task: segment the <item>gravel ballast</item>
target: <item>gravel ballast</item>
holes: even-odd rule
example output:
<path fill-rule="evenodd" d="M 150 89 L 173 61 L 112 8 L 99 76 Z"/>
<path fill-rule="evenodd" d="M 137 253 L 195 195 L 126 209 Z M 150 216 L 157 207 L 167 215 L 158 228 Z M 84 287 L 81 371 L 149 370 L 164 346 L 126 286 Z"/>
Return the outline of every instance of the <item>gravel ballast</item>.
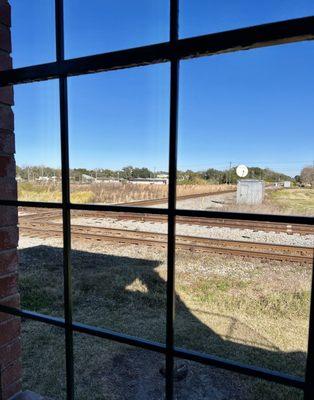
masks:
<path fill-rule="evenodd" d="M 212 227 L 184 224 L 177 224 L 177 234 L 179 235 L 200 237 L 230 240 L 238 240 L 250 242 L 257 242 L 275 244 L 282 244 L 298 246 L 313 247 L 314 245 L 314 235 L 306 235 L 279 233 L 271 232 L 255 231 L 247 229 Z M 167 233 L 167 224 L 159 222 L 149 222 L 125 220 L 118 220 L 107 218 L 89 218 L 81 217 L 81 218 L 72 218 L 72 225 L 78 225 L 95 226 L 95 227 L 149 232 L 156 233 Z"/>

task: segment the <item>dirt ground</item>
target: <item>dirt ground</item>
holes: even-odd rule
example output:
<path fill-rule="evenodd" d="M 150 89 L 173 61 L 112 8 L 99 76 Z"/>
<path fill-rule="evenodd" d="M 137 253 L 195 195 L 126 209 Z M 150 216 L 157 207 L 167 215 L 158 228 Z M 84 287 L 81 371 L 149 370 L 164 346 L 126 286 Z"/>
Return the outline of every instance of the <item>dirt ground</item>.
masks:
<path fill-rule="evenodd" d="M 312 189 L 301 188 L 281 189 L 267 188 L 265 192 L 265 197 L 263 203 L 258 205 L 242 205 L 236 204 L 236 192 L 233 193 L 221 194 L 193 199 L 180 201 L 177 202 L 177 207 L 184 209 L 209 210 L 215 210 L 233 212 L 245 212 L 254 213 L 277 214 L 299 215 L 314 216 L 314 190 Z"/>
<path fill-rule="evenodd" d="M 305 367 L 311 269 L 303 265 L 187 253 L 177 254 L 176 272 L 176 309 L 175 336 L 176 346 L 199 351 L 226 358 L 302 376 Z M 74 243 L 72 252 L 74 320 L 155 341 L 165 343 L 166 278 L 166 253 L 157 249 L 134 246 Z M 164 364 L 164 356 L 80 334 L 74 334 L 74 362 L 77 399 L 87 400 L 91 398 L 108 400 L 131 399 L 155 400 L 164 398 L 164 379 L 159 370 Z M 22 306 L 42 313 L 63 316 L 62 263 L 61 242 L 56 239 L 49 240 L 20 238 L 20 282 Z M 60 329 L 29 321 L 23 321 L 24 387 L 57 400 L 65 398 L 64 332 Z M 239 399 L 243 400 L 280 399 L 301 399 L 301 392 L 195 363 L 187 362 L 188 373 L 185 379 L 175 383 L 177 399 L 207 400 Z"/>

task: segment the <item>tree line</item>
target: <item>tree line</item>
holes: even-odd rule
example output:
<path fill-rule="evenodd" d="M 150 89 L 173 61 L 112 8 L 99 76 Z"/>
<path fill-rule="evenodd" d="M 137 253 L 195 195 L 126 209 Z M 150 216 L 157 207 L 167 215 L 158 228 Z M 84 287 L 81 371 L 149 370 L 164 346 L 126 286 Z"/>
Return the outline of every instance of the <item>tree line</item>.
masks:
<path fill-rule="evenodd" d="M 180 171 L 178 173 L 178 177 L 186 181 L 196 181 L 200 179 L 210 182 L 215 183 L 223 184 L 225 183 L 236 184 L 239 178 L 236 173 L 236 167 L 232 167 L 232 168 L 224 170 L 219 170 L 211 168 L 204 171 L 199 171 L 197 172 L 189 170 L 185 171 L 186 172 Z M 278 172 L 272 170 L 268 168 L 248 167 L 249 172 L 245 179 L 257 179 L 264 180 L 268 182 L 275 182 L 287 180 L 291 181 L 293 179 L 291 177 L 285 174 Z"/>
<path fill-rule="evenodd" d="M 301 174 L 296 176 L 295 179 L 297 183 L 300 183 L 306 185 L 312 185 L 310 186 L 314 187 L 314 165 L 312 166 L 307 166 L 302 169 Z"/>
<path fill-rule="evenodd" d="M 83 175 L 87 175 L 97 179 L 120 179 L 129 180 L 135 178 L 154 178 L 161 175 L 167 175 L 166 171 L 153 171 L 145 167 L 140 168 L 131 166 L 125 166 L 121 170 L 103 169 L 94 169 L 78 168 L 70 169 L 70 175 L 72 180 L 80 182 Z M 226 183 L 235 184 L 239 178 L 236 174 L 236 166 L 229 169 L 221 170 L 210 168 L 202 171 L 180 170 L 177 173 L 178 181 L 182 183 L 205 183 L 224 184 Z M 297 183 L 314 184 L 314 167 L 305 167 L 300 174 L 292 178 L 287 175 L 268 168 L 250 167 L 247 179 L 260 179 L 269 182 L 275 182 L 289 180 L 293 180 Z M 29 181 L 36 180 L 43 177 L 61 179 L 61 172 L 60 168 L 53 168 L 45 166 L 27 166 L 23 167 L 17 166 L 17 176 L 23 180 Z"/>

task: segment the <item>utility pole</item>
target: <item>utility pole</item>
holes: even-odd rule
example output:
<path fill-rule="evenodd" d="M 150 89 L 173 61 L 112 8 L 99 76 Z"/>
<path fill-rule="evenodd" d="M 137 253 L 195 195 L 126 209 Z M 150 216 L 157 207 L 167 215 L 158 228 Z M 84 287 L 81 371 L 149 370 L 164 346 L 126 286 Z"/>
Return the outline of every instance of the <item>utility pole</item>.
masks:
<path fill-rule="evenodd" d="M 230 185 L 231 181 L 231 169 L 232 163 L 230 160 L 229 165 L 228 176 L 227 180 L 227 184 Z"/>
<path fill-rule="evenodd" d="M 230 160 L 229 167 L 229 184 L 231 184 L 231 175 L 232 171 L 231 170 L 232 166 L 232 162 Z"/>

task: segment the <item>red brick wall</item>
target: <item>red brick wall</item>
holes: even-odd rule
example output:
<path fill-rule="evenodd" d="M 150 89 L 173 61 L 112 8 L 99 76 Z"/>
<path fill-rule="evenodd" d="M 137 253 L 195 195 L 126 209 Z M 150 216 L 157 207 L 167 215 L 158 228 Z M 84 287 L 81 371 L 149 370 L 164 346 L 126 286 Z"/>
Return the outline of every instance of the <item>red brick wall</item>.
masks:
<path fill-rule="evenodd" d="M 5 305 L 19 307 L 19 297 L 17 283 L 17 274 L 18 260 L 16 247 L 18 239 L 17 222 L 17 208 L 0 206 L 0 302 Z M 21 353 L 20 336 L 20 319 L 0 312 L 0 400 L 6 400 L 21 390 L 21 366 L 20 357 Z M 11 106 L 13 105 L 13 88 L 0 88 L 0 195 L 2 199 L 16 199 L 15 165 L 14 154 L 14 118 Z M 10 56 L 11 50 L 10 19 L 11 11 L 7 0 L 0 0 L 0 70 L 12 68 L 12 61 Z"/>

